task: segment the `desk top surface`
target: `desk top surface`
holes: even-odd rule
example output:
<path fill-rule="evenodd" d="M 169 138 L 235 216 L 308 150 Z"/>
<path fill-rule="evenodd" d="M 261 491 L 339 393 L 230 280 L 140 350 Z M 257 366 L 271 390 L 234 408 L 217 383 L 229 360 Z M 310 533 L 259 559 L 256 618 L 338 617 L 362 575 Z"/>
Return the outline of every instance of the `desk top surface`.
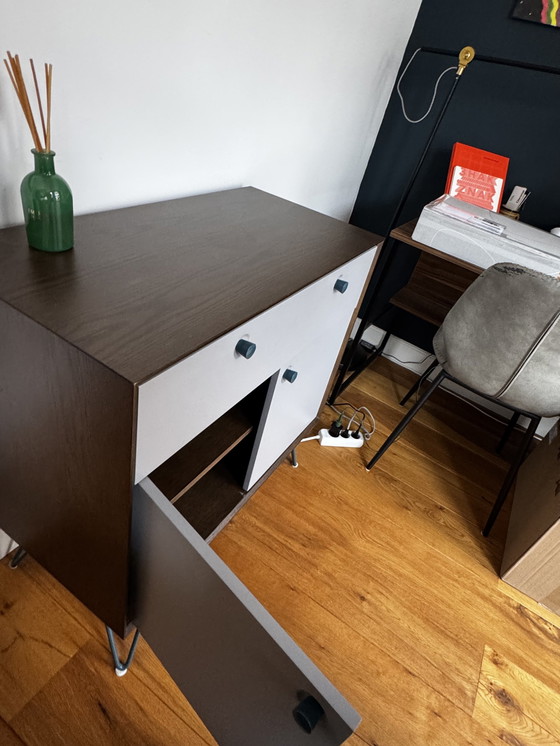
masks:
<path fill-rule="evenodd" d="M 75 248 L 67 253 L 50 254 L 28 249 L 23 226 L 0 230 L 0 300 L 15 308 L 134 383 L 140 383 L 366 251 L 382 239 L 376 235 L 253 188 L 245 188 L 80 216 L 75 219 Z"/>

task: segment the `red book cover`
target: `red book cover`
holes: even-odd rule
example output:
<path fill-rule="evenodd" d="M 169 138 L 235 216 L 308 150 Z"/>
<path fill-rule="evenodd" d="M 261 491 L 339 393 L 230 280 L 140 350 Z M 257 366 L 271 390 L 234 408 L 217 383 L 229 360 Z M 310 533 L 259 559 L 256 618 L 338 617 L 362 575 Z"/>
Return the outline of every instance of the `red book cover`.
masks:
<path fill-rule="evenodd" d="M 455 143 L 452 153 L 445 190 L 447 194 L 462 200 L 496 212 L 500 209 L 509 162 L 509 158 L 460 143 Z"/>

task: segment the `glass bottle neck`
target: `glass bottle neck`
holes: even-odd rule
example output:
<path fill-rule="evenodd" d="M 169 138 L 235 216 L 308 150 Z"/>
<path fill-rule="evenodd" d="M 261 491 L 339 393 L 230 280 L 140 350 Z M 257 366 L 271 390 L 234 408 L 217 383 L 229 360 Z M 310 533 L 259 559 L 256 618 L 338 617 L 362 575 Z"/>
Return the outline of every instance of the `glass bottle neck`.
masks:
<path fill-rule="evenodd" d="M 35 172 L 47 175 L 55 174 L 54 158 L 55 152 L 51 151 L 47 152 L 43 152 L 33 149 L 32 152 L 34 156 L 35 166 Z"/>

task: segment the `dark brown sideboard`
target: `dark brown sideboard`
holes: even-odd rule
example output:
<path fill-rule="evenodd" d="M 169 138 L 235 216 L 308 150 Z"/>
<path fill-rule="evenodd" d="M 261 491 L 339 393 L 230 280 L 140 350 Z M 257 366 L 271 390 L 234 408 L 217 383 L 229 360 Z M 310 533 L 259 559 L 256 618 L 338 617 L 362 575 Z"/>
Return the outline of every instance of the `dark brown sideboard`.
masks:
<path fill-rule="evenodd" d="M 172 588 L 172 544 L 187 566 L 181 590 L 198 574 L 211 574 L 217 598 L 233 593 L 236 603 L 248 593 L 221 566 L 204 540 L 212 536 L 274 469 L 316 416 L 372 269 L 379 237 L 250 187 L 77 217 L 74 251 L 52 255 L 27 249 L 23 227 L 0 230 L 0 463 L 1 467 L 0 525 L 120 636 L 149 604 L 139 591 L 139 574 L 156 595 Z M 156 561 L 163 560 L 163 580 L 154 580 L 151 566 L 138 568 L 154 551 L 159 523 L 163 526 Z M 166 599 L 158 597 L 147 614 L 146 628 L 159 627 Z M 348 726 L 332 725 L 334 738 L 309 743 L 339 743 Z M 275 623 L 259 620 L 270 635 Z"/>

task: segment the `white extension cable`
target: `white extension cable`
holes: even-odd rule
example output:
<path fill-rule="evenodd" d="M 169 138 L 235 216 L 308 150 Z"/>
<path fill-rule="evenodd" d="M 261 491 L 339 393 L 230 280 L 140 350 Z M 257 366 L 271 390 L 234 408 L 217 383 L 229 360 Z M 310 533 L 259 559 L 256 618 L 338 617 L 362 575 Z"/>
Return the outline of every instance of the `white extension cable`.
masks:
<path fill-rule="evenodd" d="M 401 102 L 401 106 L 404 117 L 409 123 L 414 124 L 420 123 L 429 115 L 432 110 L 437 94 L 438 87 L 441 80 L 447 72 L 457 70 L 456 66 L 450 67 L 443 71 L 438 78 L 435 84 L 432 99 L 428 109 L 424 115 L 418 119 L 411 119 L 406 112 L 404 99 L 400 89 L 401 83 L 410 65 L 420 50 L 420 48 L 414 52 L 398 80 L 396 87 L 397 92 Z"/>

